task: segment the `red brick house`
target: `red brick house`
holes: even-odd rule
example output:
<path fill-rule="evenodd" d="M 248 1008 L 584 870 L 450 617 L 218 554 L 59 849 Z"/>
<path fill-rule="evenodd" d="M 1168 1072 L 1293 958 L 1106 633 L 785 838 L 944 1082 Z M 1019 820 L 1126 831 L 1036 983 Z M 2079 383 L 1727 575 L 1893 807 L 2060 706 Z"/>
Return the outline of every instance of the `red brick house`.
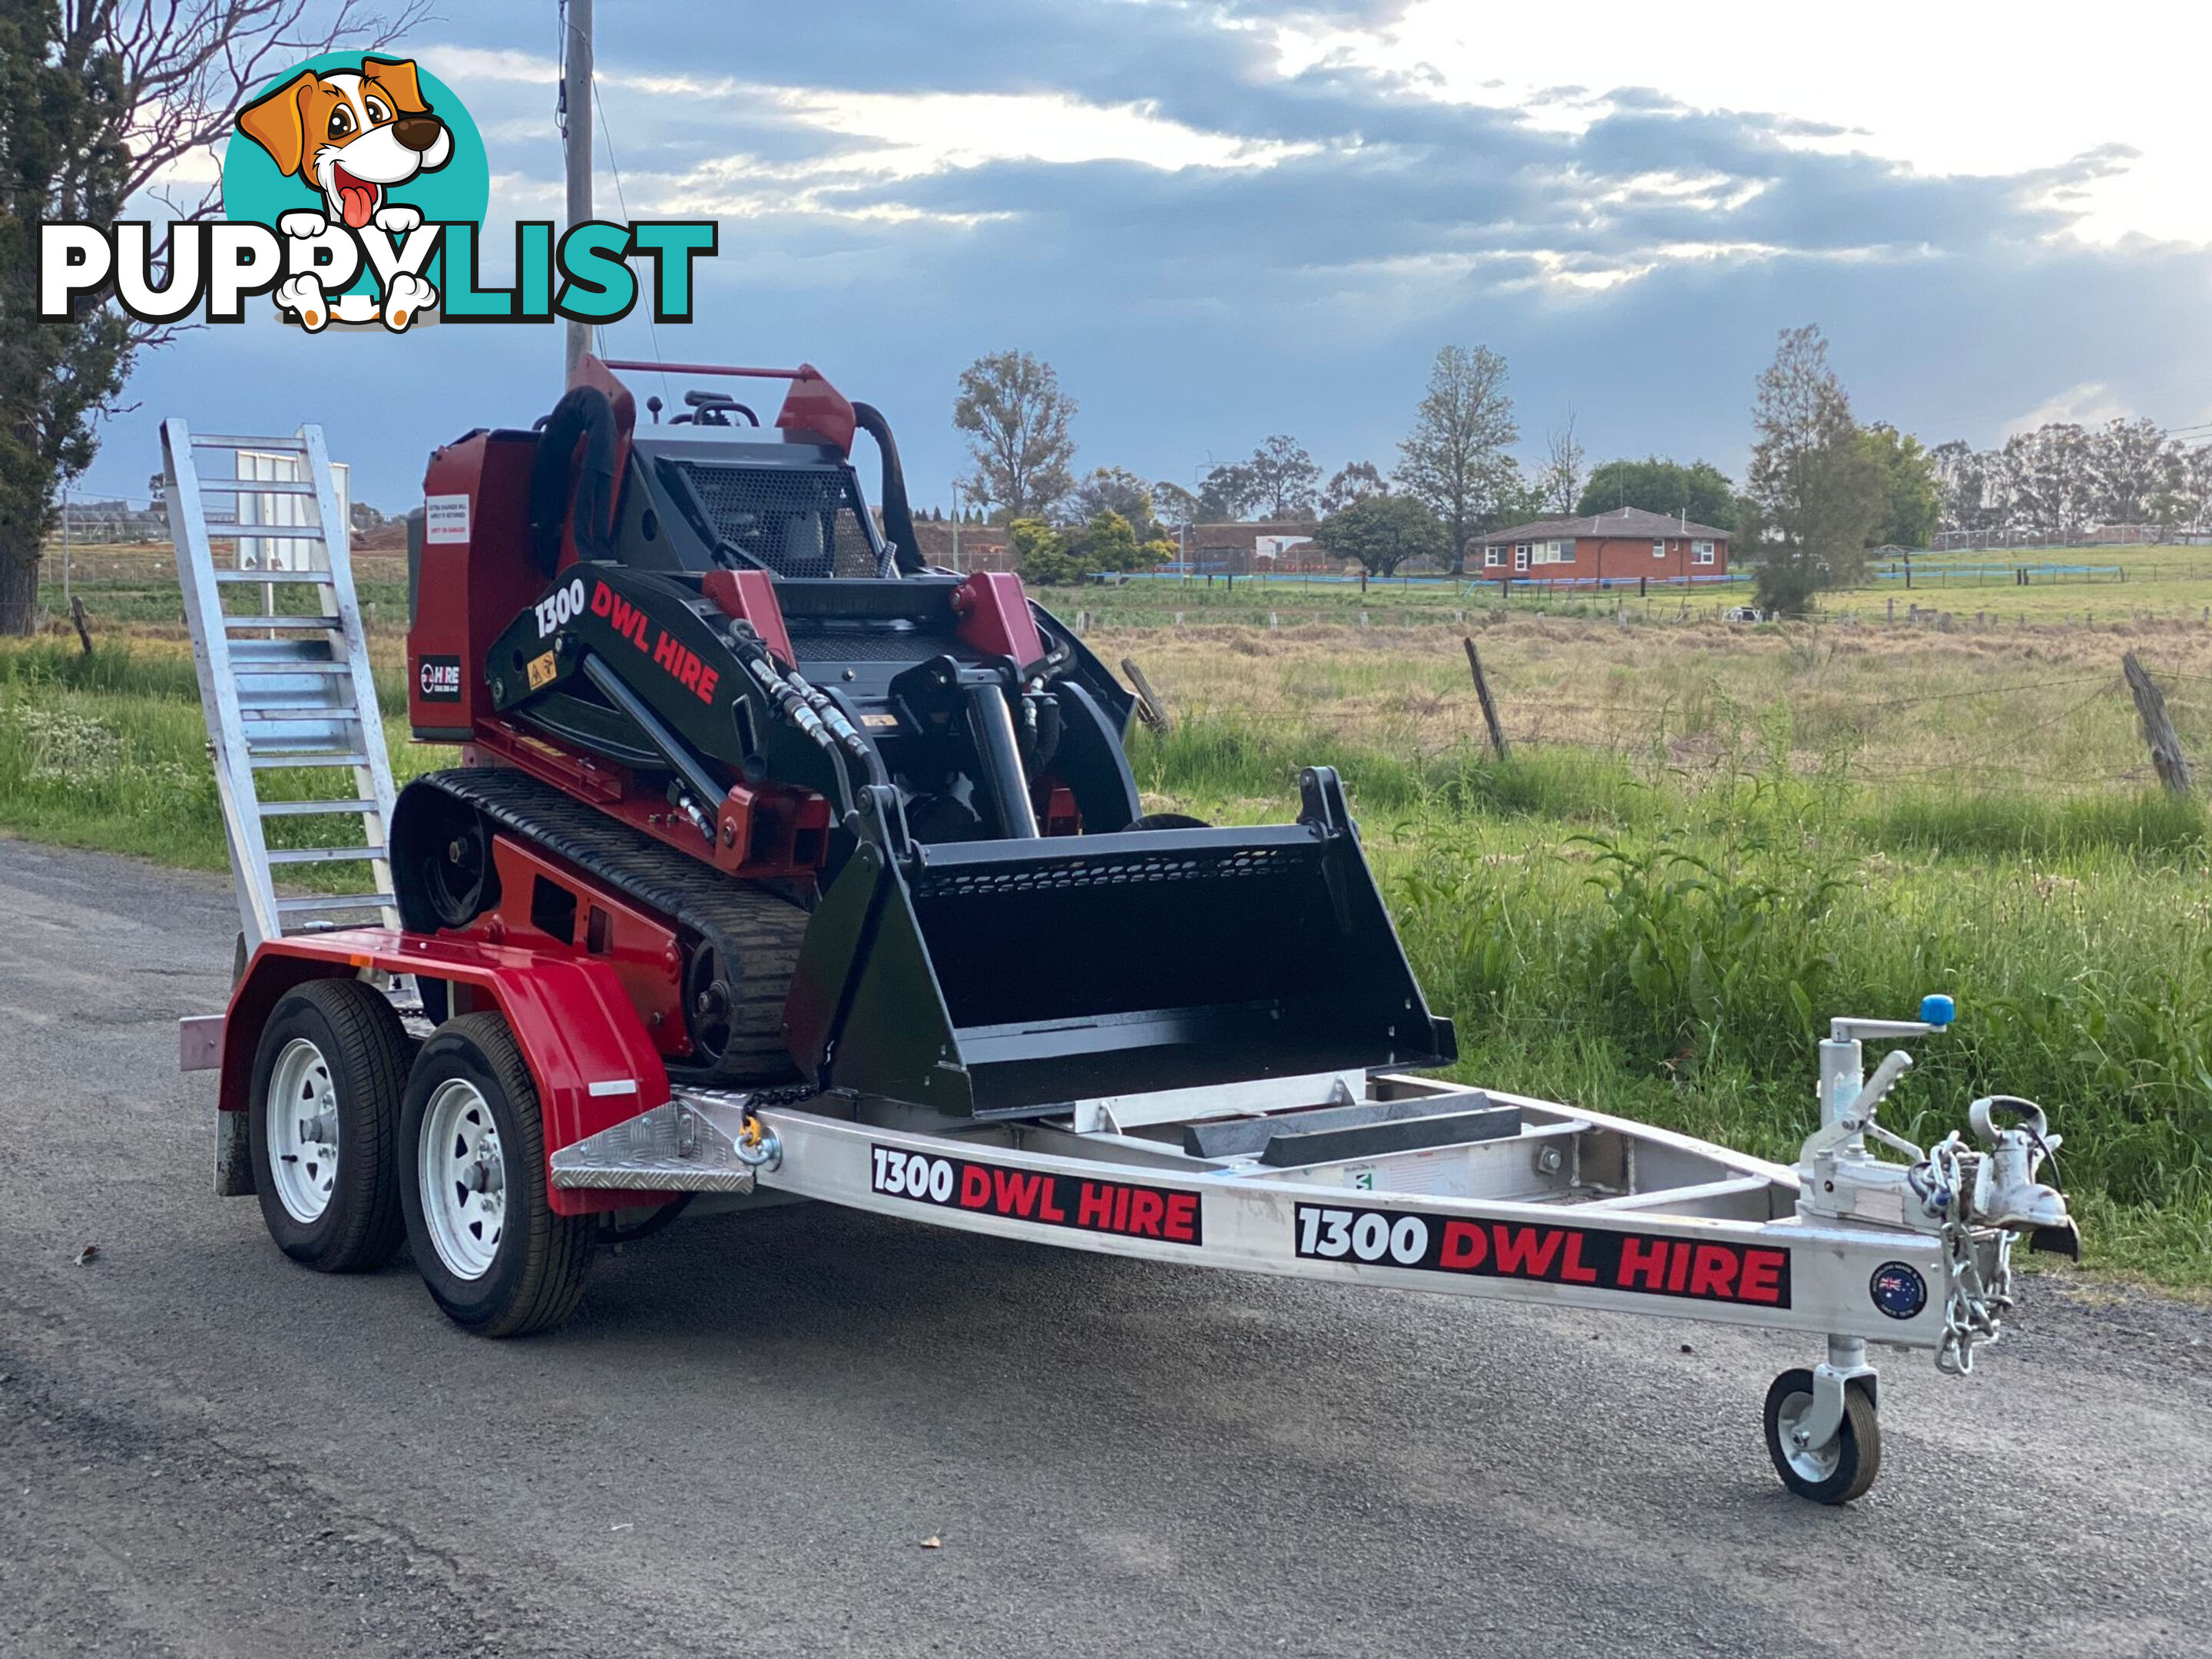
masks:
<path fill-rule="evenodd" d="M 1644 580 L 1677 583 L 1725 575 L 1728 570 L 1729 532 L 1637 507 L 1624 507 L 1594 515 L 1542 520 L 1492 532 L 1469 544 L 1469 574 L 1500 581 L 1528 580 L 1613 586 Z"/>

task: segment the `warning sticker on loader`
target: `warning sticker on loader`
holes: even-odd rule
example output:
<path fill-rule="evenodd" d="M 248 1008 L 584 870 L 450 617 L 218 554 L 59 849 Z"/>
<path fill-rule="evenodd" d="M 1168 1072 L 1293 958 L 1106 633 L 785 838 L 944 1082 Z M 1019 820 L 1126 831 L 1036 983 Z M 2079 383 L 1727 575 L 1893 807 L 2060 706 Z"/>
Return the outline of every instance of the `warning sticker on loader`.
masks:
<path fill-rule="evenodd" d="M 1614 1291 L 1786 1309 L 1790 1306 L 1790 1253 L 1785 1249 L 1688 1240 L 1625 1231 L 1438 1217 L 1395 1210 L 1301 1204 L 1295 1206 L 1294 1249 L 1300 1258 L 1352 1262 L 1365 1266 L 1524 1279 Z"/>
<path fill-rule="evenodd" d="M 875 1193 L 929 1206 L 1089 1231 L 1199 1246 L 1203 1243 L 1201 1196 L 1194 1192 L 1072 1175 L 1037 1172 L 872 1145 L 871 1187 Z"/>

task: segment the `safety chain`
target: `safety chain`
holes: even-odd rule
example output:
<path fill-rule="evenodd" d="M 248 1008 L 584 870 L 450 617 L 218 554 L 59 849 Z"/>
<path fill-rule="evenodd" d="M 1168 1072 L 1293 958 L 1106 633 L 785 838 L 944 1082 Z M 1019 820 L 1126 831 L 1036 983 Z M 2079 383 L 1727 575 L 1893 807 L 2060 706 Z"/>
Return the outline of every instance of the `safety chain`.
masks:
<path fill-rule="evenodd" d="M 1928 1160 L 1934 1183 L 1948 1200 L 1939 1206 L 1946 1212 L 1940 1235 L 1946 1253 L 1948 1290 L 1944 1313 L 1945 1326 L 1936 1358 L 1940 1372 L 1962 1376 L 1972 1373 L 1975 1348 L 1997 1340 L 2002 1322 L 2014 1304 L 2010 1261 L 2014 1237 L 2009 1231 L 1999 1231 L 1996 1241 L 1996 1271 L 1989 1280 L 1983 1276 L 1973 1228 L 1966 1218 L 1962 1196 L 1969 1190 L 1966 1159 L 1973 1155 L 1955 1132 L 1931 1150 Z"/>
<path fill-rule="evenodd" d="M 771 1088 L 752 1089 L 744 1091 L 743 1100 L 749 1109 L 797 1104 L 825 1093 L 834 1093 L 839 1091 L 821 1090 L 810 1084 L 803 1082 Z"/>

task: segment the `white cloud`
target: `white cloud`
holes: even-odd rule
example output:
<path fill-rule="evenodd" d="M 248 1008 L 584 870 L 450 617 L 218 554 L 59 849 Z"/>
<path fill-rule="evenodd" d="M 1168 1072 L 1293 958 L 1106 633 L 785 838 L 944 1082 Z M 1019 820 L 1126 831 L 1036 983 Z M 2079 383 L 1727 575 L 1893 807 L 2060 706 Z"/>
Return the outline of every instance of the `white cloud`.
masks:
<path fill-rule="evenodd" d="M 875 140 L 919 172 L 1002 161 L 1037 161 L 1053 164 L 1124 160 L 1171 172 L 1193 167 L 1267 167 L 1310 147 L 1255 142 L 1197 129 L 1169 118 L 1146 104 L 1099 105 L 1058 92 L 1016 94 L 926 93 L 908 94 L 811 92 L 788 88 L 761 88 L 796 120 L 832 133 Z"/>
<path fill-rule="evenodd" d="M 896 204 L 842 204 L 835 198 L 839 186 L 909 179 L 999 162 L 1087 163 L 1122 161 L 1173 173 L 1190 168 L 1261 169 L 1315 148 L 1209 132 L 1164 116 L 1147 102 L 1099 103 L 1067 93 L 856 92 L 754 82 L 731 76 L 637 70 L 603 58 L 597 77 L 608 121 L 634 159 L 623 167 L 624 192 L 636 212 L 709 214 L 738 219 L 799 214 L 881 223 L 934 222 L 969 227 L 1003 215 L 932 213 Z M 429 54 L 456 82 L 551 84 L 558 79 L 554 59 L 522 52 L 444 46 Z M 776 159 L 711 143 L 717 116 L 734 125 L 785 127 L 812 139 L 796 159 Z M 539 117 L 520 115 L 483 125 L 488 137 L 523 138 L 544 124 Z M 674 167 L 641 164 L 673 149 L 684 158 Z"/>
<path fill-rule="evenodd" d="M 550 86 L 558 83 L 558 65 L 553 58 L 522 51 L 477 48 L 447 44 L 426 45 L 420 55 L 426 66 L 434 66 L 440 77 L 455 84 L 473 82 L 515 82 Z"/>
<path fill-rule="evenodd" d="M 1845 131 L 1788 138 L 1793 146 L 1881 155 L 1927 174 L 2005 174 L 2051 166 L 2103 146 L 2123 145 L 2139 153 L 2131 164 L 2085 185 L 2075 237 L 2109 245 L 2131 235 L 2212 244 L 2212 193 L 2203 190 L 2203 51 L 2184 48 L 2180 25 L 2201 9 L 2166 0 L 2105 0 L 2089 24 L 2077 8 L 2032 3 L 1996 15 L 1982 6 L 1922 6 L 1897 27 L 1869 14 L 1863 27 L 1840 26 L 1832 9 L 1772 5 L 1770 0 L 1702 0 L 1692 14 L 1640 0 L 1583 0 L 1569 27 L 1548 8 L 1469 8 L 1461 0 L 1413 0 L 1402 19 L 1371 30 L 1329 29 L 1307 21 L 1283 27 L 1275 41 L 1285 72 L 1334 60 L 1408 74 L 1431 95 L 1486 106 L 1518 108 L 1538 125 L 1577 131 L 1606 110 L 1604 96 L 1582 88 L 1651 88 L 1698 109 L 1767 110 Z"/>
<path fill-rule="evenodd" d="M 2002 436 L 2027 432 L 2053 422 L 2070 422 L 2087 427 L 2100 426 L 2113 419 L 2130 417 L 2136 412 L 2131 404 L 2103 382 L 2085 382 L 2070 387 L 2047 398 L 2030 410 L 2004 423 Z"/>

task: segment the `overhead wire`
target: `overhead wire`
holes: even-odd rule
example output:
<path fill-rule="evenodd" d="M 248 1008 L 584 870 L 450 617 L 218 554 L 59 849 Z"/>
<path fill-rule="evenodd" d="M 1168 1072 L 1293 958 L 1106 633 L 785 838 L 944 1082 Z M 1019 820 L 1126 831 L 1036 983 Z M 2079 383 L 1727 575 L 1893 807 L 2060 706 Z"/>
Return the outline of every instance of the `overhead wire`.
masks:
<path fill-rule="evenodd" d="M 595 76 L 591 90 L 594 106 L 598 112 L 600 134 L 605 145 L 611 174 L 617 193 L 618 205 L 625 222 L 631 222 L 611 127 Z M 657 340 L 657 301 L 645 312 L 653 361 L 658 364 L 666 362 Z M 665 405 L 672 399 L 672 393 L 665 369 L 659 374 Z M 638 274 L 633 264 L 634 276 Z"/>

